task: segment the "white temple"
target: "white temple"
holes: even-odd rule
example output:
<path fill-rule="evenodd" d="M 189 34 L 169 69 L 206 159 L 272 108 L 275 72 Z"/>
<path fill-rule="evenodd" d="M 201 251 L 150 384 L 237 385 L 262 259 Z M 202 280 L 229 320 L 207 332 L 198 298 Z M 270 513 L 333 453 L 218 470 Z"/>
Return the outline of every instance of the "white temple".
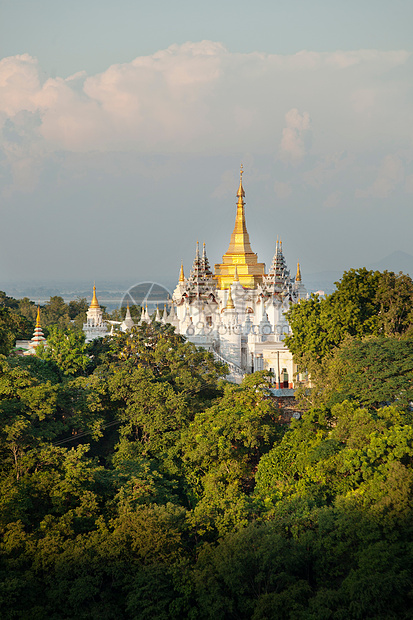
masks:
<path fill-rule="evenodd" d="M 96 338 L 103 337 L 108 335 L 108 327 L 107 323 L 103 318 L 103 312 L 99 305 L 96 294 L 96 287 L 94 284 L 93 289 L 93 294 L 92 301 L 87 312 L 87 318 L 86 322 L 83 326 L 83 330 L 86 338 L 86 342 L 90 342 Z"/>
<path fill-rule="evenodd" d="M 174 291 L 169 315 L 165 310 L 161 321 L 174 325 L 177 332 L 186 336 L 189 340 L 214 352 L 216 358 L 227 363 L 233 380 L 238 381 L 246 373 L 267 369 L 273 371 L 275 388 L 292 389 L 297 371 L 290 352 L 283 342 L 285 335 L 291 333 L 285 314 L 292 305 L 307 297 L 307 292 L 302 282 L 299 262 L 295 278 L 290 276 L 283 253 L 281 241 L 277 239 L 274 256 L 269 271 L 265 274 L 265 264 L 258 262 L 257 255 L 252 252 L 245 220 L 245 208 L 242 169 L 239 187 L 236 220 L 229 247 L 221 263 L 215 265 L 215 276 L 211 271 L 204 242 L 202 256 L 197 241 L 195 258 L 189 276 L 185 278 L 182 264 L 178 284 Z"/>

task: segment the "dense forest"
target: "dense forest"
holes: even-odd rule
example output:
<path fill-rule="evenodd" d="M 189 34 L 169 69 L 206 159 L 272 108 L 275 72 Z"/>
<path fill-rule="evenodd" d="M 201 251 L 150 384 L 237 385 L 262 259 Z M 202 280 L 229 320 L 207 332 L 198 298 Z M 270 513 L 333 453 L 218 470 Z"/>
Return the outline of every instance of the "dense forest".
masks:
<path fill-rule="evenodd" d="M 43 312 L 49 345 L 34 356 L 19 357 L 11 353 L 15 338 L 30 337 L 35 315 L 35 305 L 0 295 L 0 613 L 1 619 L 129 619 L 292 620 L 405 619 L 413 617 L 413 314 L 413 283 L 407 275 L 358 269 L 345 273 L 335 292 L 323 299 L 314 296 L 289 310 L 293 334 L 287 342 L 307 380 L 296 392 L 302 417 L 287 424 L 278 400 L 269 393 L 266 371 L 246 376 L 241 386 L 225 382 L 225 367 L 215 362 L 211 354 L 186 341 L 168 326 L 155 323 L 134 327 L 131 333 L 96 340 L 86 346 L 80 327 L 86 307 L 82 299 L 70 308 L 54 297 Z"/>

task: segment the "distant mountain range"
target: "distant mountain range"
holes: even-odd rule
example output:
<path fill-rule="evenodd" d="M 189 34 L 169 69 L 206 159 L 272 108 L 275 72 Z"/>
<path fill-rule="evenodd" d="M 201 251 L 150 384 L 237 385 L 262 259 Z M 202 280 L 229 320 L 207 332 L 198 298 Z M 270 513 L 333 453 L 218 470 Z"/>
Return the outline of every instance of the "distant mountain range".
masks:
<path fill-rule="evenodd" d="M 395 251 L 379 261 L 365 265 L 368 270 L 388 271 L 392 271 L 396 273 L 402 272 L 411 275 L 413 274 L 413 256 L 403 251 Z M 305 286 L 309 292 L 323 291 L 327 294 L 332 293 L 335 289 L 334 283 L 340 280 L 343 274 L 343 271 L 324 271 L 311 274 L 304 274 L 303 278 Z"/>

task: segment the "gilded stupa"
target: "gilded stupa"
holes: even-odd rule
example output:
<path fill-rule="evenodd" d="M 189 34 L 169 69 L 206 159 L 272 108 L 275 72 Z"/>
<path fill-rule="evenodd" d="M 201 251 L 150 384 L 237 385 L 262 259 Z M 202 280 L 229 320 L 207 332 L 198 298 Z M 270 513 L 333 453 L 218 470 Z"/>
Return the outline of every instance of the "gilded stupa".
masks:
<path fill-rule="evenodd" d="M 237 194 L 238 199 L 235 223 L 230 242 L 227 252 L 223 256 L 222 263 L 215 265 L 215 276 L 218 281 L 218 288 L 222 290 L 230 287 L 234 280 L 236 269 L 238 274 L 239 282 L 244 288 L 255 289 L 257 284 L 261 283 L 265 272 L 265 264 L 258 262 L 257 254 L 252 251 L 250 243 L 249 236 L 246 226 L 245 213 L 245 192 L 242 183 L 243 169 L 241 165 L 240 178 L 240 182 Z"/>
<path fill-rule="evenodd" d="M 37 314 L 35 327 L 33 336 L 29 344 L 29 351 L 32 352 L 41 344 L 46 344 L 46 338 L 45 338 L 41 327 L 40 316 L 40 307 L 38 306 L 37 310 Z"/>

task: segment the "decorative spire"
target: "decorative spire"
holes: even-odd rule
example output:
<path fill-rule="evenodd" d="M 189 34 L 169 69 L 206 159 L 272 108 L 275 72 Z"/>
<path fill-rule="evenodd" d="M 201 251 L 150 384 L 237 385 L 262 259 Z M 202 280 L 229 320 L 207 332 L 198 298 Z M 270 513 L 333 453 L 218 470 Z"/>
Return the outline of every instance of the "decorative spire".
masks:
<path fill-rule="evenodd" d="M 204 272 L 204 276 L 208 278 L 212 276 L 212 273 L 210 268 L 209 261 L 206 254 L 206 246 L 205 242 L 203 242 L 203 246 L 202 263 Z"/>
<path fill-rule="evenodd" d="M 234 269 L 235 263 L 242 267 L 240 277 L 240 282 L 244 288 L 249 288 L 254 289 L 262 279 L 265 273 L 265 263 L 258 263 L 257 255 L 252 251 L 249 236 L 246 225 L 245 216 L 245 204 L 244 200 L 245 194 L 242 181 L 243 169 L 241 165 L 239 188 L 237 192 L 237 208 L 234 228 L 231 237 L 229 246 L 227 252 L 223 255 L 222 262 L 215 265 L 215 277 L 218 281 L 218 287 L 222 290 L 226 289 L 233 283 Z"/>
<path fill-rule="evenodd" d="M 38 304 L 37 312 L 36 323 L 35 327 L 37 328 L 41 328 L 40 319 L 40 307 Z"/>
<path fill-rule="evenodd" d="M 185 280 L 183 265 L 183 261 L 182 260 L 181 265 L 179 279 L 179 283 L 183 283 Z"/>
<path fill-rule="evenodd" d="M 231 292 L 231 288 L 229 288 L 228 296 L 225 310 L 234 309 L 235 309 L 235 306 L 233 301 Z"/>
<path fill-rule="evenodd" d="M 234 280 L 234 282 L 239 282 L 239 278 L 238 274 L 237 265 L 235 265 Z"/>
<path fill-rule="evenodd" d="M 92 301 L 90 307 L 91 308 L 100 308 L 97 298 L 96 293 L 96 287 L 94 282 L 93 290 L 93 294 Z"/>
<path fill-rule="evenodd" d="M 40 308 L 38 305 L 36 323 L 32 339 L 31 340 L 29 346 L 31 350 L 34 350 L 38 345 L 42 343 L 46 344 L 46 340 L 42 331 L 40 321 Z"/>
<path fill-rule="evenodd" d="M 297 269 L 296 278 L 295 277 L 296 282 L 301 282 L 301 277 L 300 264 L 298 261 L 297 265 Z"/>
<path fill-rule="evenodd" d="M 237 194 L 238 199 L 237 206 L 237 211 L 234 229 L 231 238 L 229 247 L 226 254 L 253 254 L 250 244 L 249 235 L 246 227 L 245 214 L 244 208 L 245 204 L 244 200 L 245 192 L 242 183 L 242 178 L 243 170 L 241 165 L 240 178 L 240 183 Z"/>
<path fill-rule="evenodd" d="M 243 188 L 242 181 L 243 170 L 243 166 L 241 163 L 240 174 L 240 182 L 237 194 L 238 200 L 238 206 L 242 205 L 243 206 L 245 204 L 243 200 L 245 196 L 245 192 Z"/>

